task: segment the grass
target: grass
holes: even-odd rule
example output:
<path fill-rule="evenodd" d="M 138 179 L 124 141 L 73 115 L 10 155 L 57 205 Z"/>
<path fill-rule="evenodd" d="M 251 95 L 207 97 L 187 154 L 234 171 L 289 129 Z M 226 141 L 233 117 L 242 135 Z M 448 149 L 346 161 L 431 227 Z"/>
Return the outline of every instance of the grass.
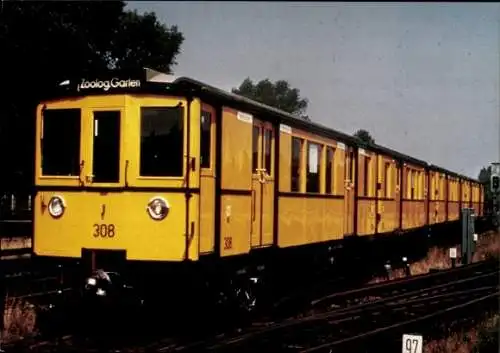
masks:
<path fill-rule="evenodd" d="M 493 231 L 488 231 L 479 237 L 476 250 L 473 257 L 473 262 L 481 261 L 492 258 L 500 259 L 500 233 Z"/>
<path fill-rule="evenodd" d="M 430 269 L 444 269 L 451 268 L 452 264 L 449 255 L 449 249 L 435 247 L 429 249 L 426 257 L 410 265 L 411 274 L 416 275 L 428 273 Z M 476 252 L 474 253 L 472 261 L 476 262 L 491 258 L 495 258 L 500 259 L 500 233 L 493 231 L 488 231 L 478 236 L 478 241 L 476 245 Z M 389 279 L 395 279 L 405 277 L 405 271 L 402 269 L 394 269 Z M 375 277 L 368 283 L 380 283 L 388 280 L 386 277 Z M 461 244 L 456 245 L 458 256 L 461 252 Z M 457 261 L 458 266 L 459 261 Z"/>
<path fill-rule="evenodd" d="M 8 343 L 22 339 L 27 336 L 33 335 L 36 331 L 35 325 L 36 317 L 35 306 L 23 299 L 11 298 L 7 298 L 5 305 L 5 309 L 3 321 L 4 323 L 3 342 Z"/>
<path fill-rule="evenodd" d="M 424 353 L 443 353 L 447 352 L 462 353 L 483 353 L 498 352 L 499 346 L 498 347 L 499 342 L 498 338 L 500 333 L 500 316 L 498 313 L 490 317 L 479 322 L 477 326 L 473 328 L 455 333 L 446 338 L 430 341 L 424 344 Z"/>

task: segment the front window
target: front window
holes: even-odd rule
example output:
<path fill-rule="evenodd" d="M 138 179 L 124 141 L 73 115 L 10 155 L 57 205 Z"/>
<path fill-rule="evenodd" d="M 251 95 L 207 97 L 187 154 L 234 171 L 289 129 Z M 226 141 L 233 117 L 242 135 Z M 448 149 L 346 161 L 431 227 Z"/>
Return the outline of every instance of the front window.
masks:
<path fill-rule="evenodd" d="M 80 172 L 80 142 L 81 114 L 80 109 L 46 109 L 43 113 L 41 148 L 41 159 L 42 175 L 51 176 L 78 176 Z"/>
<path fill-rule="evenodd" d="M 183 117 L 184 115 L 182 107 L 141 107 L 141 135 L 140 158 L 140 175 L 150 177 L 178 177 L 183 175 L 183 151 L 184 131 Z"/>

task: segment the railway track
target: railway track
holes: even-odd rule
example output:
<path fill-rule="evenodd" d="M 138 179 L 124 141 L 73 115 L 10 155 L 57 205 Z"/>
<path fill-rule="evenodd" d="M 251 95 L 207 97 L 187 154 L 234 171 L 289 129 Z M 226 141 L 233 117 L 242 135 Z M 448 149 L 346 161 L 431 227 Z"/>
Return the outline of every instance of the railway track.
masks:
<path fill-rule="evenodd" d="M 498 294 L 498 263 L 489 261 L 460 267 L 454 269 L 385 282 L 324 296 L 311 301 L 308 310 L 297 316 L 276 322 L 271 320 L 253 324 L 243 329 L 217 335 L 206 335 L 198 339 L 191 337 L 169 337 L 146 344 L 130 345 L 124 351 L 156 351 L 160 352 L 181 351 L 187 352 L 196 351 L 237 352 L 264 351 L 328 351 L 334 347 L 351 344 L 363 339 L 395 330 L 402 323 L 408 325 L 417 323 L 431 313 L 436 314 L 443 310 L 459 311 L 461 307 L 471 306 L 494 300 Z M 85 342 L 72 335 L 67 335 L 44 341 L 34 338 L 23 343 L 24 351 L 47 351 L 55 349 L 59 351 L 102 351 L 103 347 L 95 342 Z"/>
<path fill-rule="evenodd" d="M 282 322 L 264 324 L 259 328 L 254 327 L 241 334 L 237 334 L 208 341 L 191 342 L 187 344 L 168 344 L 154 349 L 163 352 L 177 351 L 250 352 L 261 351 L 284 352 L 330 352 L 337 348 L 354 345 L 373 336 L 390 333 L 444 315 L 457 312 L 486 303 L 490 304 L 498 300 L 499 291 L 498 274 L 498 264 L 490 263 L 479 263 L 458 269 L 425 275 L 410 279 L 382 285 L 376 285 L 333 295 L 327 299 L 337 298 L 350 299 L 343 302 L 345 306 L 337 306 L 319 312 L 318 307 L 302 317 L 286 320 Z M 385 290 L 385 295 L 374 298 L 372 292 Z M 313 304 L 325 303 L 326 297 Z M 364 301 L 360 298 L 371 298 Z"/>

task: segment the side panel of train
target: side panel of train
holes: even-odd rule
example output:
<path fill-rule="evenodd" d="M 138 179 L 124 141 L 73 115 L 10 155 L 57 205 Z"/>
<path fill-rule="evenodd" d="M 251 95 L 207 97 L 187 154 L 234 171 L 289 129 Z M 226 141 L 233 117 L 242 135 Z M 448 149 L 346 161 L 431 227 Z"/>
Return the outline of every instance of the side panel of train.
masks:
<path fill-rule="evenodd" d="M 447 213 L 451 207 L 452 212 L 458 211 L 459 204 L 458 201 L 454 204 L 450 204 L 448 196 L 449 190 L 447 183 L 447 176 L 444 172 L 433 170 L 429 170 L 429 177 L 428 177 L 430 185 L 429 189 L 429 224 L 431 225 L 446 222 L 447 220 Z"/>
<path fill-rule="evenodd" d="M 361 236 L 379 233 L 387 233 L 392 232 L 399 227 L 399 213 L 400 209 L 399 204 L 400 198 L 399 181 L 397 177 L 398 170 L 396 161 L 391 157 L 375 153 L 375 152 L 360 148 L 358 151 L 358 172 L 359 170 L 357 189 L 358 193 L 357 202 L 357 234 Z"/>
<path fill-rule="evenodd" d="M 205 182 L 201 172 L 201 203 L 219 204 L 216 222 L 220 222 L 220 231 L 211 238 L 218 226 L 208 226 L 213 223 L 210 215 L 204 225 L 204 207 L 200 207 L 202 218 L 200 246 L 200 254 L 212 253 L 217 245 L 222 256 L 245 254 L 255 249 L 276 245 L 282 248 L 339 240 L 351 235 L 368 236 L 393 232 L 397 230 L 410 231 L 430 225 L 460 220 L 460 207 L 471 203 L 467 196 L 470 189 L 462 180 L 448 175 L 443 171 L 429 169 L 424 165 L 405 161 L 367 149 L 353 147 L 343 142 L 310 133 L 298 128 L 270 123 L 267 116 L 259 116 L 227 107 L 220 107 L 220 136 L 217 140 L 220 145 L 220 194 L 217 200 L 209 201 L 211 196 L 204 196 L 204 183 L 217 178 L 213 172 Z M 215 148 L 214 128 L 211 147 Z M 214 188 L 216 182 L 212 180 L 210 189 Z M 202 152 L 205 143 L 201 140 Z"/>
<path fill-rule="evenodd" d="M 452 176 L 448 176 L 448 187 L 447 191 L 448 195 L 447 199 L 448 203 L 448 212 L 447 221 L 458 221 L 460 218 L 460 196 L 459 189 L 460 191 L 459 182 L 459 178 Z"/>
<path fill-rule="evenodd" d="M 340 239 L 353 233 L 354 201 L 354 182 L 355 174 L 353 149 L 340 142 L 308 134 L 302 131 L 285 126 L 281 126 L 280 130 L 279 157 L 279 192 L 278 203 L 279 207 L 278 222 L 278 246 L 283 247 Z"/>
<path fill-rule="evenodd" d="M 427 223 L 427 219 L 426 215 L 427 211 L 427 205 L 425 192 L 427 181 L 425 168 L 416 164 L 404 163 L 402 173 L 403 184 L 402 221 L 402 230 L 409 230 L 419 228 L 425 226 Z"/>

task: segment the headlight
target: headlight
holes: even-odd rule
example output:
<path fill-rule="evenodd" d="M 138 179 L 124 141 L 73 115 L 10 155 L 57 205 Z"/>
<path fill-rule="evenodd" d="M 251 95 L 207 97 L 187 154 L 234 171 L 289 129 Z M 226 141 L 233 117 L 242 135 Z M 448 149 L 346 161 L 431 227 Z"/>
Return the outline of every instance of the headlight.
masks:
<path fill-rule="evenodd" d="M 167 201 L 164 199 L 160 197 L 153 197 L 149 202 L 147 208 L 148 214 L 149 212 L 150 217 L 156 220 L 160 220 L 164 219 L 167 215 L 169 210 L 169 206 Z"/>
<path fill-rule="evenodd" d="M 63 215 L 65 208 L 66 207 L 63 199 L 59 196 L 53 196 L 50 200 L 48 206 L 48 210 L 51 216 L 55 218 L 61 217 Z"/>

